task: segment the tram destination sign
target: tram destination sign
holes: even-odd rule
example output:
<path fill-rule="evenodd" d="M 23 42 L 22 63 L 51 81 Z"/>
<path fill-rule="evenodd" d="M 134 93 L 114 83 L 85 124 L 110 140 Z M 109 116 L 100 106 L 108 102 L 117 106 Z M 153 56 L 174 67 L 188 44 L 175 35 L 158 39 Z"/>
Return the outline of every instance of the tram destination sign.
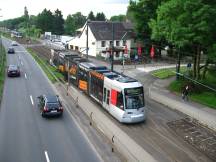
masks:
<path fill-rule="evenodd" d="M 131 88 L 125 89 L 125 94 L 128 95 L 134 95 L 143 94 L 143 87 L 140 87 L 136 88 Z"/>

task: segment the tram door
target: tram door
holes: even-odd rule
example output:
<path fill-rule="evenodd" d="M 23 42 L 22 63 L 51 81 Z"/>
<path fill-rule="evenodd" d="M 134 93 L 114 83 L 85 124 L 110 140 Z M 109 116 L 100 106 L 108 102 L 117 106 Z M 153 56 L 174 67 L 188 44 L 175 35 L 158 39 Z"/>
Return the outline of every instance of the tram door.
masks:
<path fill-rule="evenodd" d="M 103 107 L 107 110 L 109 111 L 110 109 L 110 89 L 105 87 L 104 86 L 103 92 L 104 96 L 103 94 Z"/>

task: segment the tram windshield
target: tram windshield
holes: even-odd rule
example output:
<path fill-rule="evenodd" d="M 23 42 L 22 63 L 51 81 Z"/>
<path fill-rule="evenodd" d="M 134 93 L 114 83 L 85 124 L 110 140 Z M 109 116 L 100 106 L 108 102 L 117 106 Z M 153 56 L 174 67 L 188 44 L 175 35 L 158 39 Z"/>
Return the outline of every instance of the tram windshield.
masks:
<path fill-rule="evenodd" d="M 126 107 L 124 108 L 129 109 L 138 109 L 142 107 L 144 107 L 144 98 L 143 87 L 140 87 L 136 88 L 131 88 L 125 89 L 125 103 Z"/>

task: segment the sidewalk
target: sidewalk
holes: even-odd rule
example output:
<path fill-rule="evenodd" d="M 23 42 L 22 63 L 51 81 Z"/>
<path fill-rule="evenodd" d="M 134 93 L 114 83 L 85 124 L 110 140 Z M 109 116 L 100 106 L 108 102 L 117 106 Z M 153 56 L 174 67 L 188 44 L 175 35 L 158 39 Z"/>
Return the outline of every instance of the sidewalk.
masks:
<path fill-rule="evenodd" d="M 169 107 L 169 108 L 177 110 L 197 120 L 201 123 L 216 131 L 216 112 L 215 110 L 189 100 L 190 101 L 183 101 L 182 98 L 174 93 L 173 93 L 166 89 L 166 86 L 171 82 L 168 82 L 172 80 L 162 80 L 158 79 L 153 83 L 149 89 L 149 97 L 154 100 L 160 103 Z"/>

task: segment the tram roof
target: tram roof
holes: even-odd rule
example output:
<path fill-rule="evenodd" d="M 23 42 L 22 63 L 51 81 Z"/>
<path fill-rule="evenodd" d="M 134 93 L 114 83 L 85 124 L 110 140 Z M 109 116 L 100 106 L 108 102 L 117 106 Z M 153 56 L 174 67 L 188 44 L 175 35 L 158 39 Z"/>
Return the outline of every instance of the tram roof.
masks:
<path fill-rule="evenodd" d="M 127 76 L 123 74 L 119 73 L 115 71 L 113 71 L 113 72 L 108 69 L 103 69 L 101 70 L 96 70 L 98 73 L 102 74 L 106 77 L 112 80 L 115 80 L 119 82 L 124 83 L 137 82 L 137 80 L 133 78 Z"/>

